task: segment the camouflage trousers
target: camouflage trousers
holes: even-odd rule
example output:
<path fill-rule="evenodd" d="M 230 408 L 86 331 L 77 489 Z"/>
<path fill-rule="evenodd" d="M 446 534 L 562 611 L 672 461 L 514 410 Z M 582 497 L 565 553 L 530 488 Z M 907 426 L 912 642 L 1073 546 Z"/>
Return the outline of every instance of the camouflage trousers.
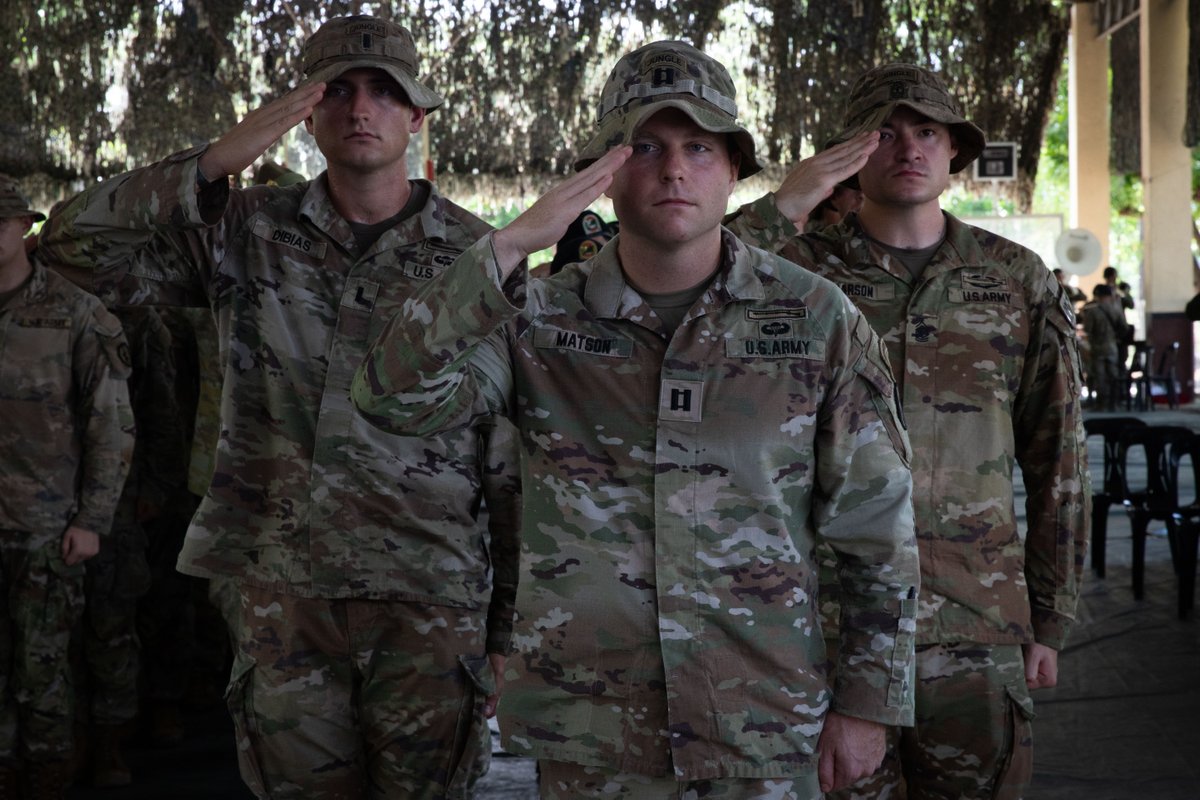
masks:
<path fill-rule="evenodd" d="M 56 537 L 36 548 L 26 549 L 26 538 L 18 532 L 0 531 L 0 763 L 11 763 L 18 758 L 28 761 L 55 761 L 69 756 L 73 748 L 74 691 L 70 672 L 69 651 L 71 632 L 83 609 L 83 565 L 68 567 L 61 557 L 61 540 Z"/>
<path fill-rule="evenodd" d="M 238 643 L 227 699 L 234 720 L 242 778 L 259 798 L 318 800 L 362 800 L 366 798 L 445 799 L 470 797 L 475 780 L 486 771 L 492 749 L 482 705 L 496 683 L 485 650 L 485 611 L 388 601 L 309 599 L 242 586 Z"/>
<path fill-rule="evenodd" d="M 1020 645 L 936 644 L 916 647 L 915 728 L 889 728 L 887 751 L 879 771 L 848 789 L 830 794 L 839 800 L 1018 800 L 1027 788 L 1032 775 L 1032 703 L 1025 683 L 1023 654 Z"/>
<path fill-rule="evenodd" d="M 790 778 L 743 779 L 729 778 L 688 781 L 677 781 L 670 777 L 657 777 L 616 771 L 603 768 L 541 759 L 539 763 L 540 777 L 539 787 L 541 800 L 576 800 L 583 798 L 602 800 L 811 800 L 821 797 L 816 773 Z"/>
<path fill-rule="evenodd" d="M 1123 392 L 1126 388 L 1124 366 L 1119 362 L 1115 353 L 1106 355 L 1093 353 L 1089 363 L 1088 384 L 1095 394 L 1096 407 L 1100 410 L 1112 411 L 1120 409 L 1124 403 Z"/>
<path fill-rule="evenodd" d="M 150 577 L 147 561 L 145 532 L 123 500 L 111 533 L 103 538 L 99 554 L 86 562 L 86 606 L 82 629 L 83 664 L 86 674 L 80 682 L 88 700 L 92 723 L 102 725 L 118 725 L 135 718 L 138 712 L 138 682 L 141 645 L 137 632 L 137 600 L 149 589 Z"/>
<path fill-rule="evenodd" d="M 141 681 L 143 698 L 153 701 L 180 702 L 187 692 L 193 664 L 209 655 L 208 648 L 196 648 L 196 600 L 206 603 L 203 593 L 207 588 L 207 581 L 177 572 L 176 563 L 194 505 L 190 493 L 179 492 L 162 515 L 146 525 L 148 542 L 147 559 L 150 575 L 150 584 L 146 594 L 139 599 L 137 613 L 137 633 L 142 644 Z"/>

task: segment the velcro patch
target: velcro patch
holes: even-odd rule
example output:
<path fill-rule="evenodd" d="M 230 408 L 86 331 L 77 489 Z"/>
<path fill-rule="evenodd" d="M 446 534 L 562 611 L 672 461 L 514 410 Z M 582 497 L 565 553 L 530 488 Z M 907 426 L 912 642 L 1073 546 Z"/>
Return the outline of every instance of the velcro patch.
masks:
<path fill-rule="evenodd" d="M 380 288 L 378 283 L 358 278 L 352 278 L 347 281 L 340 304 L 344 307 L 349 307 L 367 311 L 372 311 Z"/>
<path fill-rule="evenodd" d="M 845 295 L 853 299 L 876 300 L 895 300 L 895 285 L 888 283 L 877 284 L 863 282 L 865 283 L 840 283 L 839 287 Z"/>
<path fill-rule="evenodd" d="M 692 422 L 702 422 L 703 381 L 671 380 L 662 380 L 660 391 L 660 402 L 659 415 L 660 419 Z"/>
<path fill-rule="evenodd" d="M 535 348 L 567 350 L 596 356 L 618 358 L 629 358 L 632 353 L 632 342 L 616 336 L 597 336 L 555 328 L 541 327 L 534 330 L 534 344 Z"/>
<path fill-rule="evenodd" d="M 751 308 L 747 309 L 746 314 L 747 319 L 754 321 L 788 319 L 804 319 L 808 318 L 808 308 L 804 306 L 794 308 L 777 308 L 771 309 Z"/>
<path fill-rule="evenodd" d="M 952 287 L 948 289 L 949 302 L 966 304 L 981 303 L 992 303 L 1015 306 L 1020 304 L 1017 299 L 1016 293 L 1007 288 L 1001 289 L 958 288 Z"/>
<path fill-rule="evenodd" d="M 740 337 L 726 340 L 726 356 L 730 358 L 790 358 L 823 361 L 826 356 L 826 342 L 823 340 L 791 337 L 787 338 L 754 338 Z"/>
<path fill-rule="evenodd" d="M 1007 281 L 1002 277 L 989 274 L 985 272 L 965 271 L 961 273 L 960 280 L 964 289 L 973 289 L 994 290 L 1006 287 Z"/>
<path fill-rule="evenodd" d="M 19 327 L 36 328 L 65 329 L 70 329 L 71 323 L 70 318 L 48 318 L 35 317 L 31 318 L 18 318 L 16 321 Z"/>
<path fill-rule="evenodd" d="M 327 244 L 323 242 L 317 242 L 299 232 L 275 225 L 266 219 L 260 218 L 255 220 L 252 230 L 255 236 L 273 243 L 288 247 L 317 259 L 323 259 L 325 255 Z"/>
<path fill-rule="evenodd" d="M 401 265 L 401 272 L 405 277 L 416 280 L 427 281 L 439 276 L 449 264 L 453 263 L 454 257 L 450 256 L 434 255 L 435 264 L 405 261 Z M 439 259 L 449 259 L 443 263 L 439 263 Z"/>

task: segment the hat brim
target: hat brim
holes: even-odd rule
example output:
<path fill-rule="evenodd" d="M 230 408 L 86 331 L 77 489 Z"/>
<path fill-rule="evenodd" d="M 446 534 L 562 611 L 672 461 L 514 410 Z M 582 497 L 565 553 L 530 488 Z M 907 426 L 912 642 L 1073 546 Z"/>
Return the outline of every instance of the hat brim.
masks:
<path fill-rule="evenodd" d="M 27 216 L 32 218 L 34 222 L 41 222 L 46 220 L 46 214 L 29 209 L 23 210 L 0 210 L 0 218 L 14 218 Z"/>
<path fill-rule="evenodd" d="M 944 111 L 935 106 L 903 100 L 899 100 L 878 107 L 858 125 L 845 128 L 827 142 L 823 149 L 827 149 L 855 137 L 861 133 L 880 129 L 897 107 L 904 106 L 936 122 L 946 125 L 954 138 L 957 153 L 950 163 L 949 172 L 953 174 L 960 172 L 977 159 L 986 145 L 986 136 L 981 129 L 964 118 Z M 852 188 L 858 188 L 856 176 L 844 182 Z"/>
<path fill-rule="evenodd" d="M 395 80 L 404 89 L 412 105 L 429 111 L 435 109 L 444 102 L 444 98 L 418 81 L 411 75 L 393 64 L 381 63 L 378 59 L 365 58 L 357 59 L 339 60 L 325 65 L 306 76 L 304 83 L 309 84 L 332 81 L 348 70 L 361 68 L 382 70 Z"/>
<path fill-rule="evenodd" d="M 738 179 L 744 179 L 761 171 L 762 167 L 755 157 L 755 144 L 752 135 L 743 127 L 729 121 L 729 116 L 710 107 L 690 99 L 675 97 L 612 111 L 600 125 L 597 131 L 580 152 L 574 163 L 574 170 L 580 171 L 604 155 L 609 149 L 630 143 L 637 129 L 656 112 L 672 107 L 683 112 L 702 129 L 714 133 L 730 134 L 740 155 Z"/>

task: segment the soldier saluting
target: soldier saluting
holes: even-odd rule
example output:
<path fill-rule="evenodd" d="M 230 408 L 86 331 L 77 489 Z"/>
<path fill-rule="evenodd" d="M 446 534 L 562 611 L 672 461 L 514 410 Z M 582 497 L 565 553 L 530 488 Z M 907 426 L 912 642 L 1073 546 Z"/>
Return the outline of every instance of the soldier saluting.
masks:
<path fill-rule="evenodd" d="M 604 87 L 595 134 L 576 160 L 581 172 L 554 188 L 510 225 L 479 242 L 389 323 L 355 381 L 354 400 L 373 422 L 389 430 L 420 435 L 457 430 L 483 414 L 506 414 L 517 424 L 521 437 L 524 514 L 518 616 L 499 719 L 507 749 L 539 759 L 543 797 L 785 797 L 808 798 L 872 772 L 882 754 L 885 725 L 908 723 L 911 637 L 918 579 L 912 528 L 907 440 L 897 415 L 885 350 L 860 314 L 835 286 L 773 255 L 747 247 L 720 226 L 735 182 L 758 171 L 753 137 L 737 122 L 733 83 L 722 64 L 683 42 L 656 42 L 620 58 Z M 525 281 L 523 258 L 553 242 L 602 191 L 612 199 L 621 231 L 593 257 L 544 280 Z M 835 686 L 826 681 L 812 553 L 818 538 L 831 544 L 851 609 L 842 619 L 843 658 Z"/>

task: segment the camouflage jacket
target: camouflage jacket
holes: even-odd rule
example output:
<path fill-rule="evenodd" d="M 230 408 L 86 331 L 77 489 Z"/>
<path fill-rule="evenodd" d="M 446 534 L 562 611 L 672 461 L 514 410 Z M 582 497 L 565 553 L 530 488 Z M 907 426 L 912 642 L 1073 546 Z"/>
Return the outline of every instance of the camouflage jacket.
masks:
<path fill-rule="evenodd" d="M 221 428 L 213 479 L 189 528 L 178 568 L 194 576 L 230 576 L 249 584 L 301 596 L 383 598 L 477 608 L 493 603 L 497 625 L 510 626 L 516 551 L 516 521 L 491 515 L 491 553 L 482 507 L 485 425 L 418 440 L 384 434 L 355 413 L 348 393 L 353 372 L 390 315 L 489 227 L 432 190 L 422 211 L 383 233 L 367 251 L 360 253 L 349 224 L 333 208 L 324 177 L 285 188 L 262 186 L 233 191 L 224 180 L 197 187 L 198 148 L 106 181 L 78 196 L 45 224 L 39 241 L 53 259 L 78 269 L 73 276 L 112 302 L 211 306 L 217 322 L 222 369 Z M 511 453 L 491 455 L 503 465 L 490 477 L 517 482 Z"/>
<path fill-rule="evenodd" d="M 1120 358 L 1122 345 L 1129 329 L 1118 301 L 1114 299 L 1110 301 L 1091 300 L 1083 306 L 1080 316 L 1090 352 L 1093 358 Z"/>
<path fill-rule="evenodd" d="M 124 330 L 130 353 L 132 369 L 129 381 L 129 395 L 137 430 L 131 467 L 124 489 L 121 502 L 135 508 L 139 500 L 150 503 L 157 509 L 163 509 L 177 486 L 183 482 L 185 473 L 183 420 L 175 394 L 175 366 L 172 351 L 172 337 L 158 312 L 153 307 L 143 306 L 113 310 Z"/>
<path fill-rule="evenodd" d="M 744 207 L 731 227 L 748 242 L 773 249 L 834 281 L 859 306 L 886 344 L 902 390 L 902 406 L 913 445 L 914 505 L 923 576 L 917 643 L 951 642 L 1006 643 L 1038 642 L 1061 650 L 1076 610 L 1089 528 L 1090 488 L 1080 402 L 1081 370 L 1070 300 L 1038 256 L 1023 247 L 947 215 L 947 237 L 919 281 L 863 235 L 855 219 L 800 238 L 769 195 Z M 1013 466 L 1019 464 L 1027 492 L 1025 533 L 1018 529 L 1013 496 Z"/>
<path fill-rule="evenodd" d="M 199 316 L 188 315 L 194 340 L 196 372 L 194 390 L 190 396 L 195 400 L 187 484 L 189 491 L 198 496 L 203 496 L 215 470 L 215 456 L 220 434 L 221 371 L 218 339 L 215 325 L 211 315 Z"/>
<path fill-rule="evenodd" d="M 683 779 L 796 775 L 814 770 L 817 739 L 828 708 L 890 724 L 911 724 L 912 631 L 919 577 L 912 531 L 907 439 L 897 417 L 885 351 L 862 317 L 832 285 L 767 253 L 747 248 L 726 232 L 721 272 L 672 336 L 622 275 L 613 240 L 593 259 L 543 280 L 501 291 L 488 236 L 395 318 L 355 379 L 354 398 L 370 419 L 391 429 L 418 433 L 452 429 L 483 413 L 507 413 L 521 431 L 524 520 L 518 620 L 500 715 L 509 752 Z M 831 690 L 823 670 L 824 646 L 813 604 L 818 581 L 811 556 L 818 536 L 839 554 L 848 605 L 837 685 Z"/>
<path fill-rule="evenodd" d="M 0 308 L 0 466 L 5 486 L 0 495 L 0 532 L 22 534 L 31 548 L 44 546 L 59 538 L 72 525 L 103 535 L 108 534 L 132 457 L 134 426 L 126 382 L 130 369 L 128 347 L 119 322 L 95 299 L 35 260 L 32 275 L 25 287 Z"/>

